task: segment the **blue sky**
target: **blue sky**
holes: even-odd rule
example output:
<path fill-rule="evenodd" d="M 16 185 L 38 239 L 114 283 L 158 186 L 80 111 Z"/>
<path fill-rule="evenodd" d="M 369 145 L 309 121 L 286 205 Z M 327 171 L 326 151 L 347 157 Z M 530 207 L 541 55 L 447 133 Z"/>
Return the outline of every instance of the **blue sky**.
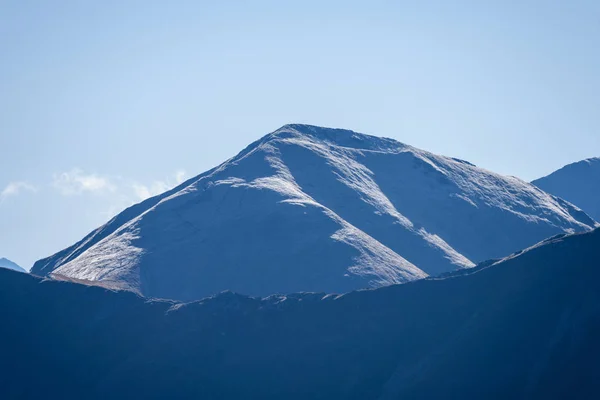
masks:
<path fill-rule="evenodd" d="M 488 169 L 532 180 L 570 162 L 600 154 L 600 1 L 297 1 L 214 2 L 194 1 L 0 1 L 0 224 L 0 254 L 28 268 L 37 259 L 51 254 L 76 241 L 124 207 L 197 174 L 234 155 L 253 140 L 287 123 L 296 122 L 344 128 L 388 137 L 441 154 L 462 158 Z"/>

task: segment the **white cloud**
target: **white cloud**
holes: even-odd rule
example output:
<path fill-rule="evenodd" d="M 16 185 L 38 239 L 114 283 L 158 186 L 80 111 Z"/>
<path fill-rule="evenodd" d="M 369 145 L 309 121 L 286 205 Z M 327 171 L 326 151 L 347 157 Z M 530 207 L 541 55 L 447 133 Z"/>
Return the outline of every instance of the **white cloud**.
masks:
<path fill-rule="evenodd" d="M 155 181 L 150 185 L 144 185 L 137 183 L 133 183 L 132 187 L 136 196 L 141 200 L 144 200 L 151 197 L 162 193 L 168 190 L 169 186 L 165 182 L 161 181 Z"/>
<path fill-rule="evenodd" d="M 86 194 L 103 195 L 101 201 L 106 202 L 106 209 L 100 213 L 105 217 L 111 218 L 124 209 L 136 203 L 165 192 L 184 182 L 188 177 L 186 170 L 178 170 L 164 180 L 155 180 L 147 184 L 143 184 L 120 176 L 88 173 L 79 168 L 74 168 L 68 171 L 54 174 L 50 185 L 59 193 L 64 196 L 82 195 Z M 34 193 L 38 191 L 37 187 L 25 181 L 15 181 L 9 183 L 0 193 L 0 205 L 9 197 L 16 196 L 24 192 Z"/>
<path fill-rule="evenodd" d="M 137 183 L 132 183 L 132 188 L 139 201 L 140 200 L 144 200 L 151 197 L 158 195 L 184 182 L 187 175 L 184 170 L 179 170 L 174 173 L 173 178 L 170 178 L 164 181 L 160 180 L 156 180 L 149 185 L 145 185 Z"/>
<path fill-rule="evenodd" d="M 19 194 L 24 191 L 31 192 L 37 192 L 37 188 L 29 183 L 22 181 L 18 181 L 16 182 L 10 182 L 0 193 L 0 203 L 4 201 L 7 198 L 11 196 L 15 196 Z"/>
<path fill-rule="evenodd" d="M 74 168 L 69 171 L 58 174 L 54 174 L 53 179 L 52 186 L 65 196 L 74 195 L 79 195 L 85 193 L 104 194 L 109 193 L 117 198 L 129 197 L 133 201 L 140 201 L 161 194 L 182 183 L 187 178 L 187 174 L 185 170 L 178 170 L 171 176 L 164 180 L 156 180 L 148 184 L 143 184 L 138 182 L 126 180 L 121 177 L 108 177 L 104 175 L 92 174 L 85 173 L 81 168 Z M 123 204 L 123 200 L 118 203 Z M 113 212 L 112 208 L 108 212 Z"/>
<path fill-rule="evenodd" d="M 177 185 L 178 185 L 184 182 L 187 177 L 187 174 L 185 170 L 177 170 L 175 174 L 175 181 Z"/>
<path fill-rule="evenodd" d="M 171 176 L 164 180 L 156 180 L 148 184 L 142 184 L 138 182 L 133 182 L 120 178 L 116 179 L 119 183 L 114 201 L 106 211 L 101 213 L 105 216 L 111 218 L 127 207 L 131 206 L 138 202 L 163 193 L 184 182 L 188 177 L 186 170 L 178 170 Z"/>
<path fill-rule="evenodd" d="M 100 194 L 100 193 L 115 192 L 117 189 L 115 185 L 111 182 L 109 178 L 94 174 L 87 174 L 82 170 L 78 168 L 73 168 L 72 170 L 58 174 L 53 175 L 53 186 L 63 195 L 77 195 L 86 192 Z"/>

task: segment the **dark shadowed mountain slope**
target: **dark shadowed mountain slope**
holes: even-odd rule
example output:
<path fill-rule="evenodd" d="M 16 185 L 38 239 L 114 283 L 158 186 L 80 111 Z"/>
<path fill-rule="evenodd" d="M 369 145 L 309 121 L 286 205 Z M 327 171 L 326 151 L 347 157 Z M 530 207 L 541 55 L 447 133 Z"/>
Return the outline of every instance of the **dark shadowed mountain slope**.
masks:
<path fill-rule="evenodd" d="M 560 197 L 576 205 L 597 221 L 600 220 L 600 157 L 583 160 L 566 166 L 545 177 L 535 180 L 532 183 L 547 192 Z"/>
<path fill-rule="evenodd" d="M 12 261 L 5 258 L 0 258 L 0 268 L 4 268 L 9 269 L 20 272 L 26 273 L 27 271 Z"/>
<path fill-rule="evenodd" d="M 227 289 L 246 294 L 259 296 L 300 291 L 346 292 L 356 289 L 404 282 L 472 266 L 485 259 L 501 257 L 557 233 L 589 230 L 596 223 L 578 209 L 516 178 L 500 176 L 462 161 L 432 154 L 392 140 L 341 130 L 302 125 L 288 125 L 264 137 L 218 167 L 194 178 L 166 193 L 129 208 L 73 246 L 35 264 L 32 273 L 103 282 L 116 287 L 131 289 L 146 296 L 187 300 L 197 299 Z"/>
<path fill-rule="evenodd" d="M 447 276 L 341 295 L 299 294 L 258 299 L 227 293 L 189 304 L 145 300 L 129 292 L 111 292 L 101 288 L 54 281 L 43 281 L 33 276 L 0 269 L 0 368 L 0 398 L 66 398 L 339 399 L 508 399 L 588 399 L 600 397 L 600 341 L 600 229 L 589 233 L 555 237 L 507 259 Z"/>

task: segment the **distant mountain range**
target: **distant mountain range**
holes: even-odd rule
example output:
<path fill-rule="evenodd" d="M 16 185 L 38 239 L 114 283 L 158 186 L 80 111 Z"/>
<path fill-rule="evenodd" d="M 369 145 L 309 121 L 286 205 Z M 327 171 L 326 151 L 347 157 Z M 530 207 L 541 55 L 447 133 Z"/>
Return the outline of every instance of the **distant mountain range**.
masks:
<path fill-rule="evenodd" d="M 0 367 L 0 384 L 3 398 L 25 398 L 98 399 L 102 398 L 295 399 L 591 399 L 600 397 L 600 340 L 600 229 L 588 233 L 556 236 L 515 255 L 441 277 L 340 295 L 310 293 L 273 296 L 264 299 L 252 298 L 228 292 L 190 304 L 162 301 L 150 301 L 130 293 L 49 280 L 0 269 Z"/>
<path fill-rule="evenodd" d="M 149 297 L 194 300 L 228 289 L 245 294 L 261 296 L 302 291 L 347 292 L 355 289 L 400 283 L 471 267 L 483 260 L 502 257 L 557 233 L 590 231 L 597 223 L 576 207 L 517 178 L 498 175 L 464 161 L 437 155 L 391 140 L 344 130 L 304 125 L 287 125 L 250 145 L 235 157 L 165 193 L 129 208 L 69 248 L 35 263 L 32 273 L 132 290 Z"/>
<path fill-rule="evenodd" d="M 0 268 L 4 268 L 14 270 L 20 272 L 27 273 L 27 271 L 12 261 L 5 258 L 0 258 Z"/>
<path fill-rule="evenodd" d="M 560 169 L 545 177 L 535 180 L 532 183 L 547 192 L 560 197 L 574 204 L 583 210 L 595 220 L 600 221 L 600 157 L 588 159 L 570 164 Z"/>

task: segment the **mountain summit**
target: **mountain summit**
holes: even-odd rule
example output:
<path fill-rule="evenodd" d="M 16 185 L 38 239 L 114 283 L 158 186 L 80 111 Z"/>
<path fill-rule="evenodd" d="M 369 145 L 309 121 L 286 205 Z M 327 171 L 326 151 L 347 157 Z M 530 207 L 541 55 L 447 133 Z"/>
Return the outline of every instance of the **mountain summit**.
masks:
<path fill-rule="evenodd" d="M 536 180 L 531 183 L 548 192 L 561 197 L 581 208 L 592 217 L 600 222 L 600 157 L 596 157 L 570 164 L 560 169 L 545 177 Z"/>
<path fill-rule="evenodd" d="M 457 159 L 435 155 L 395 141 L 345 130 L 303 125 L 286 125 L 250 145 L 235 157 L 165 193 L 129 208 L 72 246 L 35 264 L 32 270 L 35 274 L 100 282 L 104 285 L 135 290 L 147 296 L 189 300 L 196 299 L 228 289 L 250 295 L 307 291 L 340 292 L 404 282 L 457 269 L 468 268 L 485 259 L 501 257 L 558 233 L 590 230 L 596 223 L 579 209 L 517 178 L 498 175 Z"/>
<path fill-rule="evenodd" d="M 12 261 L 5 258 L 0 258 L 0 268 L 4 268 L 14 270 L 20 272 L 26 273 L 27 271 Z"/>

